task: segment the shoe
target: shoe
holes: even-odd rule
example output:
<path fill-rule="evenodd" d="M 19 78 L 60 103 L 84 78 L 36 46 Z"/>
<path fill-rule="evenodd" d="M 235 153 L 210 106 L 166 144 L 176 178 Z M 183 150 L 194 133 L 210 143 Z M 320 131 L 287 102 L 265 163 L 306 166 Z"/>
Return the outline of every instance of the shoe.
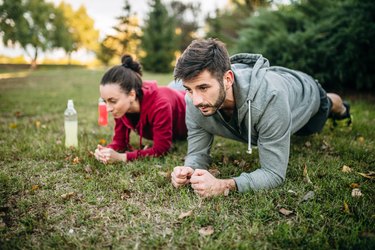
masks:
<path fill-rule="evenodd" d="M 340 124 L 350 126 L 352 123 L 352 116 L 350 113 L 350 104 L 344 101 L 343 104 L 345 106 L 346 110 L 344 114 L 331 113 L 328 118 L 332 118 L 332 123 L 333 127 L 339 126 L 337 125 Z"/>

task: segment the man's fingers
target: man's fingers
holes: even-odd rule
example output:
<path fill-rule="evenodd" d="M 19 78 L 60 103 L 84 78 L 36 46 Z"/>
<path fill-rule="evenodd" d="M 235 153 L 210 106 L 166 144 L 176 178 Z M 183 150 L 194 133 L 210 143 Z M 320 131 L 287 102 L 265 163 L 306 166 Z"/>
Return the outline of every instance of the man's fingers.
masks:
<path fill-rule="evenodd" d="M 201 176 L 207 173 L 209 171 L 201 169 L 196 169 L 193 174 L 193 176 Z"/>

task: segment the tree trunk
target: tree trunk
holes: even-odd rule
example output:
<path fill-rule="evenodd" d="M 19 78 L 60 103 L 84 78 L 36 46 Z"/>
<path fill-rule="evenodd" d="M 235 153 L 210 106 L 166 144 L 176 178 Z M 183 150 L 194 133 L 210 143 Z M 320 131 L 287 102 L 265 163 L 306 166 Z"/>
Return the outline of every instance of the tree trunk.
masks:
<path fill-rule="evenodd" d="M 31 69 L 35 70 L 37 68 L 37 64 L 38 50 L 36 47 L 35 50 L 34 57 L 32 58 L 31 65 Z"/>

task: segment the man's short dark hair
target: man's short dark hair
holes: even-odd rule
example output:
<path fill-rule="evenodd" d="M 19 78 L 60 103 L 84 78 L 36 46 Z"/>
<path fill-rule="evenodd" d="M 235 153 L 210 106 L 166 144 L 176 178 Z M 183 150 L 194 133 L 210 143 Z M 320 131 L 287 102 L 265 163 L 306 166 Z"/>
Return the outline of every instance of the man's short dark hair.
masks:
<path fill-rule="evenodd" d="M 194 40 L 186 49 L 178 60 L 174 72 L 174 78 L 177 80 L 191 80 L 203 71 L 207 70 L 221 83 L 224 73 L 231 69 L 230 61 L 229 57 L 228 52 L 224 44 L 220 41 L 215 39 L 210 38 L 205 40 L 203 39 Z"/>

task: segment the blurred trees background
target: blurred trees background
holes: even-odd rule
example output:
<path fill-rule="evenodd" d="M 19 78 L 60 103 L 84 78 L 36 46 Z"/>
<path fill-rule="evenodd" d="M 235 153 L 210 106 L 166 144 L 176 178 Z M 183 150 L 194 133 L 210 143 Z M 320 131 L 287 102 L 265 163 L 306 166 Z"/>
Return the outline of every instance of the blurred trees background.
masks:
<path fill-rule="evenodd" d="M 10 46 L 18 43 L 35 63 L 39 52 L 61 48 L 65 50 L 68 56 L 73 52 L 83 48 L 90 51 L 95 51 L 97 58 L 105 65 L 119 63 L 122 54 L 127 53 L 141 61 L 145 70 L 156 72 L 171 72 L 177 58 L 193 39 L 204 37 L 215 37 L 226 43 L 230 54 L 240 52 L 259 53 L 270 60 L 271 65 L 285 66 L 306 72 L 314 76 L 329 90 L 342 89 L 371 90 L 375 88 L 374 50 L 375 34 L 375 0 L 292 0 L 288 2 L 279 0 L 229 0 L 225 6 L 219 6 L 214 13 L 207 14 L 206 18 L 198 19 L 202 16 L 200 4 L 173 0 L 149 0 L 149 10 L 147 16 L 142 20 L 131 10 L 132 1 L 125 0 L 122 15 L 117 18 L 118 22 L 113 29 L 113 34 L 108 34 L 99 40 L 98 32 L 94 28 L 94 22 L 88 15 L 84 7 L 74 11 L 69 4 L 63 3 L 56 7 L 42 0 L 2 0 L 0 4 L 0 35 L 5 45 Z"/>

